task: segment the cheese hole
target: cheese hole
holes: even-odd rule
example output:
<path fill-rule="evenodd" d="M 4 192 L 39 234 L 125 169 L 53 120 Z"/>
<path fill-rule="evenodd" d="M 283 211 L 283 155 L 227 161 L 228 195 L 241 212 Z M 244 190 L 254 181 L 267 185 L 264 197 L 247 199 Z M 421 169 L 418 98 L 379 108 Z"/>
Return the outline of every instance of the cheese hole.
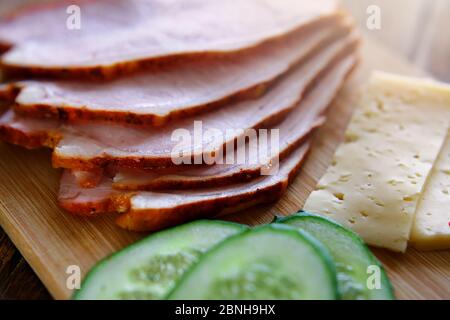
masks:
<path fill-rule="evenodd" d="M 358 141 L 360 137 L 356 133 L 348 132 L 345 135 L 345 142 L 348 143 L 352 143 Z"/>
<path fill-rule="evenodd" d="M 411 197 L 407 196 L 402 198 L 404 199 L 403 200 L 407 202 L 411 202 L 415 200 Z"/>
<path fill-rule="evenodd" d="M 376 113 L 375 113 L 371 111 L 365 111 L 363 114 L 363 116 L 369 119 L 374 118 L 372 117 L 376 116 Z"/>
<path fill-rule="evenodd" d="M 334 193 L 334 197 L 341 201 L 343 201 L 345 197 L 346 196 L 342 193 Z"/>
<path fill-rule="evenodd" d="M 341 175 L 339 179 L 340 182 L 348 182 L 351 176 L 351 174 L 344 174 L 346 175 Z"/>
<path fill-rule="evenodd" d="M 372 196 L 368 196 L 368 199 L 375 203 L 375 205 L 379 206 L 380 207 L 384 207 L 384 203 L 383 203 L 379 201 L 374 197 Z"/>
<path fill-rule="evenodd" d="M 389 185 L 396 186 L 403 183 L 401 182 L 403 181 L 398 181 L 394 179 L 390 180 L 388 182 Z"/>
<path fill-rule="evenodd" d="M 356 222 L 354 218 L 350 218 L 349 220 L 348 218 L 348 222 L 353 225 L 353 224 L 357 223 Z"/>
<path fill-rule="evenodd" d="M 369 216 L 367 212 L 363 211 L 360 211 L 359 213 L 362 217 L 367 218 Z"/>
<path fill-rule="evenodd" d="M 385 111 L 385 107 L 383 101 L 379 100 L 378 100 L 374 103 L 376 103 L 376 107 L 379 111 L 383 112 Z"/>

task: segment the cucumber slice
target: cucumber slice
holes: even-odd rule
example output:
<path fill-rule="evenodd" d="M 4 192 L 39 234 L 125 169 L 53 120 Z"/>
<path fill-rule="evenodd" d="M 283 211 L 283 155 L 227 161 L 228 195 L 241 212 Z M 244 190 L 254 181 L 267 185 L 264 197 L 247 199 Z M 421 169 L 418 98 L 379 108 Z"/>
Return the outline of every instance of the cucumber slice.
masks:
<path fill-rule="evenodd" d="M 232 300 L 303 299 L 336 299 L 338 295 L 336 274 L 332 260 L 324 247 L 316 240 L 307 234 L 299 231 L 294 228 L 281 225 L 262 226 L 229 238 L 205 254 L 180 280 L 175 288 L 167 298 L 177 300 L 187 299 L 192 300 Z"/>
<path fill-rule="evenodd" d="M 200 255 L 226 238 L 246 230 L 245 226 L 232 223 L 217 221 L 199 221 L 154 234 L 118 252 L 98 263 L 88 274 L 84 280 L 80 289 L 74 295 L 74 299 L 80 300 L 111 299 L 159 299 L 164 298 L 184 272 L 190 265 L 197 261 Z"/>
<path fill-rule="evenodd" d="M 357 234 L 324 217 L 303 212 L 293 216 L 285 218 L 277 219 L 276 222 L 299 228 L 309 233 L 320 241 L 327 248 L 334 260 L 337 267 L 339 292 L 343 300 L 352 300 L 356 299 L 373 300 L 388 300 L 395 299 L 392 287 L 386 274 L 381 264 L 373 255 Z M 380 289 L 374 289 L 370 290 L 367 285 L 367 280 L 370 275 L 366 272 L 371 265 L 378 266 L 380 271 Z"/>

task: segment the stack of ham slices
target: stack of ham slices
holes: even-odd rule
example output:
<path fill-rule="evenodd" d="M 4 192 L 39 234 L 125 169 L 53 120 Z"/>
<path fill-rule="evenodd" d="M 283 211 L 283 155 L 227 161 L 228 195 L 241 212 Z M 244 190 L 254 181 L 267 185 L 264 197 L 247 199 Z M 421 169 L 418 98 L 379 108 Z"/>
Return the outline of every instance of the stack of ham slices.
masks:
<path fill-rule="evenodd" d="M 88 216 L 118 212 L 118 226 L 137 231 L 156 230 L 193 219 L 238 211 L 253 205 L 275 201 L 281 197 L 304 161 L 310 147 L 311 133 L 326 121 L 325 112 L 357 62 L 358 35 L 351 20 L 334 0 L 90 0 L 72 0 L 25 8 L 0 20 L 0 45 L 2 70 L 9 81 L 0 86 L 0 98 L 5 106 L 0 121 L 0 136 L 4 141 L 30 148 L 48 147 L 53 149 L 52 161 L 55 168 L 63 168 L 58 200 L 61 207 L 74 214 Z M 247 129 L 279 129 L 278 150 L 266 165 L 254 160 L 249 151 L 244 161 L 207 163 L 222 150 L 228 158 L 254 147 L 246 135 Z M 193 139 L 193 143 L 180 148 L 172 136 L 178 129 L 194 138 L 199 123 L 203 131 L 212 130 L 226 139 Z M 80 10 L 79 28 L 71 28 L 67 21 L 67 6 L 75 4 Z M 261 173 L 277 158 L 280 166 L 270 176 Z M 174 150 L 183 155 L 182 164 L 174 162 Z"/>

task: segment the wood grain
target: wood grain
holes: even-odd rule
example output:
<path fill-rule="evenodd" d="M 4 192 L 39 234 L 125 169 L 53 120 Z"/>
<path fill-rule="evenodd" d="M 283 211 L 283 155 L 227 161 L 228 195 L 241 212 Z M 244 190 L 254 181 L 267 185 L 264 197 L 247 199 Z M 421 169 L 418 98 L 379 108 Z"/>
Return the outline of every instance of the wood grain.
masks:
<path fill-rule="evenodd" d="M 67 299 L 71 293 L 66 287 L 66 268 L 70 265 L 78 265 L 84 273 L 101 258 L 129 244 L 143 236 L 121 230 L 113 222 L 114 216 L 107 215 L 94 219 L 77 218 L 63 212 L 56 205 L 55 193 L 58 183 L 59 172 L 51 168 L 49 151 L 30 151 L 0 143 L 0 176 L 2 180 L 0 187 L 0 223 L 51 293 L 56 299 Z M 313 150 L 306 164 L 284 198 L 275 205 L 256 208 L 225 218 L 231 220 L 253 225 L 270 222 L 275 214 L 290 214 L 300 209 L 306 198 L 328 166 L 331 157 L 340 141 L 356 100 L 359 85 L 364 82 L 371 70 L 380 69 L 406 74 L 421 74 L 417 70 L 384 50 L 372 41 L 366 41 L 363 50 L 362 65 L 340 94 L 331 110 L 327 124 L 318 132 Z M 425 254 L 410 250 L 404 255 L 391 253 L 381 250 L 375 250 L 378 256 L 385 265 L 394 285 L 399 298 L 436 299 L 450 298 L 450 269 L 446 261 L 450 261 L 450 252 L 432 253 Z"/>

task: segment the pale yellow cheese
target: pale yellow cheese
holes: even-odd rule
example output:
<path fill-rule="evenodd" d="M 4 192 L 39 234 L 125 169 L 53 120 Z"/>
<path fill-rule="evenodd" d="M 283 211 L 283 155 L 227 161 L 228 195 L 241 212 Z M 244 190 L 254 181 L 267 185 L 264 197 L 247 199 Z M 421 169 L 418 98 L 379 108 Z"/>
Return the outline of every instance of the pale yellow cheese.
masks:
<path fill-rule="evenodd" d="M 450 132 L 447 139 L 425 187 L 423 194 L 417 209 L 413 228 L 411 236 L 411 241 L 414 247 L 424 250 L 450 249 Z"/>
<path fill-rule="evenodd" d="M 450 97 L 450 87 L 426 80 L 406 78 L 378 72 L 373 75 L 349 126 L 345 141 L 336 152 L 332 165 L 320 181 L 316 191 L 311 194 L 303 208 L 307 211 L 323 214 L 353 229 L 369 244 L 398 251 L 405 251 L 409 238 L 418 201 L 421 196 L 424 185 L 446 137 L 449 125 Z"/>

